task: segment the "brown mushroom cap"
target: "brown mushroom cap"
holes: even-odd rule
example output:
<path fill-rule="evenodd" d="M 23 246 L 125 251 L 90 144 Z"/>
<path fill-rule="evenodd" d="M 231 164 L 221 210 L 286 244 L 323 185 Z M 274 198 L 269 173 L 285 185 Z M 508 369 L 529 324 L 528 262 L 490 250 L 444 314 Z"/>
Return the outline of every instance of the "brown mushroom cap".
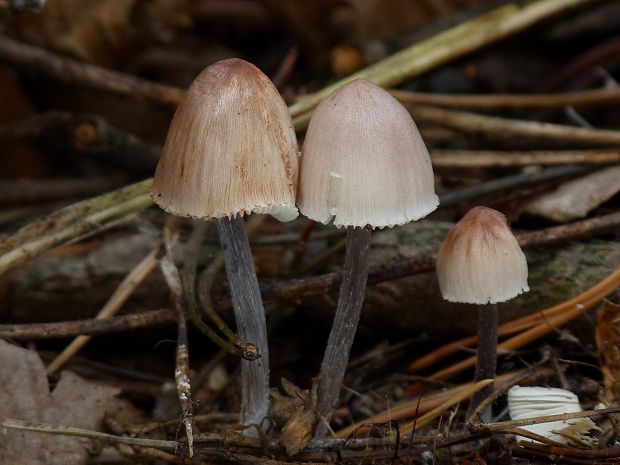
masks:
<path fill-rule="evenodd" d="M 434 190 L 434 180 L 431 162 L 427 149 L 415 124 L 406 109 L 386 91 L 367 80 L 357 79 L 341 87 L 324 100 L 317 108 L 310 122 L 302 152 L 298 205 L 302 213 L 310 218 L 323 223 L 333 222 L 336 226 L 370 226 L 374 228 L 391 227 L 424 217 L 437 208 L 439 202 Z"/>
<path fill-rule="evenodd" d="M 271 214 L 282 221 L 292 220 L 298 215 L 295 203 L 298 166 L 298 146 L 291 118 L 284 102 L 272 82 L 255 66 L 240 59 L 228 59 L 216 63 L 203 70 L 188 89 L 172 120 L 161 157 L 156 170 L 152 191 L 153 200 L 164 210 L 175 215 L 206 219 L 229 217 L 254 212 Z"/>
<path fill-rule="evenodd" d="M 437 274 L 441 291 L 444 299 L 453 302 L 480 304 L 503 302 L 529 290 L 527 282 L 528 268 L 525 256 L 509 227 L 505 215 L 493 209 L 485 207 L 474 207 L 453 228 L 444 239 L 437 256 Z"/>

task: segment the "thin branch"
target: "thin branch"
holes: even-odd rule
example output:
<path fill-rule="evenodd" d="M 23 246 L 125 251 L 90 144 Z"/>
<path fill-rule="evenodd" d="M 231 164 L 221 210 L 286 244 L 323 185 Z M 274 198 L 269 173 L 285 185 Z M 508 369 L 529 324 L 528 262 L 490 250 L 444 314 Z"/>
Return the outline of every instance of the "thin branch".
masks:
<path fill-rule="evenodd" d="M 141 447 L 149 447 L 166 450 L 174 450 L 181 444 L 175 441 L 158 440 L 120 436 L 79 428 L 75 428 L 63 426 L 54 426 L 46 424 L 29 422 L 15 419 L 7 419 L 2 422 L 2 426 L 6 428 L 35 432 L 50 434 L 55 434 L 80 437 L 102 440 L 109 443 L 121 443 Z"/>
<path fill-rule="evenodd" d="M 407 104 L 428 105 L 455 108 L 486 109 L 561 108 L 568 106 L 589 106 L 618 105 L 620 101 L 620 87 L 605 88 L 579 91 L 556 94 L 444 94 L 413 92 L 402 90 L 391 90 L 391 94 L 400 101 Z"/>
<path fill-rule="evenodd" d="M 45 202 L 92 196 L 117 188 L 125 184 L 120 176 L 92 176 L 94 177 L 76 178 L 25 179 L 0 181 L 0 205 L 16 204 L 22 206 L 29 204 L 38 204 Z"/>
<path fill-rule="evenodd" d="M 504 430 L 509 428 L 561 421 L 607 415 L 620 412 L 620 406 L 596 410 L 592 410 L 580 412 L 543 416 L 491 423 L 474 423 L 469 425 L 470 430 L 477 432 L 492 432 Z"/>
<path fill-rule="evenodd" d="M 21 43 L 4 36 L 0 36 L 0 61 L 11 65 L 29 72 L 35 71 L 70 85 L 79 85 L 90 88 L 170 106 L 176 106 L 180 101 L 184 93 L 182 89 L 153 82 L 130 75 L 109 70 L 55 54 L 42 49 Z"/>
<path fill-rule="evenodd" d="M 426 106 L 417 105 L 409 108 L 417 122 L 431 123 L 472 134 L 487 134 L 502 138 L 511 137 L 527 138 L 548 141 L 571 143 L 578 143 L 588 145 L 607 145 L 616 146 L 620 145 L 620 131 L 586 128 L 549 123 L 545 123 L 480 115 L 473 113 Z"/>
<path fill-rule="evenodd" d="M 108 223 L 144 209 L 151 205 L 152 201 L 148 193 L 153 179 L 149 179 L 112 192 L 73 204 L 24 227 L 14 234 L 0 242 L 0 275 L 8 270 L 33 258 L 50 249 L 77 237 L 98 229 L 103 224 Z"/>
<path fill-rule="evenodd" d="M 169 324 L 176 321 L 176 312 L 172 309 L 158 309 L 115 317 L 103 320 L 96 318 L 82 320 L 47 323 L 21 324 L 10 324 L 0 325 L 0 339 L 45 339 L 71 337 L 82 335 L 88 335 L 92 336 L 132 330 L 140 328 Z"/>
<path fill-rule="evenodd" d="M 447 168 L 469 168 L 506 167 L 536 165 L 604 164 L 620 163 L 620 151 L 614 150 L 535 151 L 512 152 L 504 151 L 450 150 L 432 150 L 431 155 L 433 166 Z"/>

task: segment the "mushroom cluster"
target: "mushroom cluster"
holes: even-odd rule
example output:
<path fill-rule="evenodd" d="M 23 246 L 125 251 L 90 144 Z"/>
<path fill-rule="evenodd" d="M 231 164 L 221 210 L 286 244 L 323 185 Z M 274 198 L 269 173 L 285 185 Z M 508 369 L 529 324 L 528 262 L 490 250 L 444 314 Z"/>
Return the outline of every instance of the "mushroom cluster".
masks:
<path fill-rule="evenodd" d="M 317 410 L 320 417 L 328 419 L 338 398 L 363 304 L 368 271 L 372 229 L 398 226 L 425 217 L 439 206 L 429 153 L 408 111 L 386 91 L 366 80 L 358 79 L 341 86 L 318 106 L 309 124 L 300 160 L 295 131 L 286 105 L 271 81 L 256 66 L 239 59 L 228 59 L 207 67 L 192 83 L 173 117 L 151 191 L 154 201 L 164 210 L 175 215 L 215 221 L 219 232 L 239 336 L 255 346 L 259 356 L 242 360 L 240 423 L 267 426 L 269 414 L 269 352 L 264 309 L 242 216 L 253 213 L 269 214 L 282 221 L 294 220 L 300 212 L 314 221 L 346 228 L 346 251 L 338 303 L 320 371 L 318 386 Z M 495 377 L 495 348 L 497 337 L 497 304 L 528 290 L 526 260 L 501 213 L 482 207 L 471 210 L 448 235 L 438 254 L 437 269 L 442 293 L 447 300 L 481 305 L 479 354 L 476 380 Z M 321 421 L 314 436 L 325 433 Z"/>

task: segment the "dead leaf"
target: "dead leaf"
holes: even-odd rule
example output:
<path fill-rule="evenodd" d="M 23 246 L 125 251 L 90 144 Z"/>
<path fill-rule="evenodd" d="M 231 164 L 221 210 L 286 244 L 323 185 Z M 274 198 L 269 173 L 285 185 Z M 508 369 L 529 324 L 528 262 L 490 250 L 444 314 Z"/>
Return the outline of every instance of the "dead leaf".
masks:
<path fill-rule="evenodd" d="M 37 353 L 0 340 L 0 422 L 10 418 L 39 423 L 99 430 L 105 413 L 118 408 L 118 403 L 124 403 L 114 397 L 120 392 L 118 388 L 99 385 L 85 380 L 72 372 L 64 371 L 60 380 L 51 393 L 44 366 Z M 0 464 L 55 465 L 76 465 L 85 464 L 89 457 L 87 447 L 91 444 L 90 440 L 80 438 L 27 432 L 1 428 L 0 433 Z"/>
<path fill-rule="evenodd" d="M 559 222 L 565 222 L 584 217 L 592 210 L 620 192 L 620 167 L 615 166 L 592 173 L 588 175 L 563 184 L 554 191 L 543 195 L 526 204 L 525 211 L 529 213 Z"/>
<path fill-rule="evenodd" d="M 612 303 L 608 301 L 604 301 L 602 306 L 598 311 L 598 321 L 596 329 L 596 339 L 600 366 L 603 376 L 604 384 L 599 393 L 599 400 L 608 407 L 618 406 L 617 399 L 620 399 L 620 306 Z M 609 416 L 613 422 L 616 435 L 620 434 L 620 414 L 611 414 Z"/>
<path fill-rule="evenodd" d="M 272 413 L 280 422 L 286 425 L 281 429 L 280 442 L 285 448 L 289 456 L 293 456 L 300 452 L 309 442 L 317 422 L 316 408 L 317 390 L 317 383 L 313 384 L 312 390 L 304 390 L 285 379 L 282 379 L 282 385 L 283 389 L 287 395 L 284 396 L 276 392 L 272 393 L 273 402 Z"/>

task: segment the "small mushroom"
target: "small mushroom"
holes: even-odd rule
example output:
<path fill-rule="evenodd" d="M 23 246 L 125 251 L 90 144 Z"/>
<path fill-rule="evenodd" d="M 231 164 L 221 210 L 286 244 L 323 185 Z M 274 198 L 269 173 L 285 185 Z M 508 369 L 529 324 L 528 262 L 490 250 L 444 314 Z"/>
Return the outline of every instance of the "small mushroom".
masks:
<path fill-rule="evenodd" d="M 397 226 L 424 217 L 437 208 L 439 202 L 434 190 L 434 179 L 429 155 L 418 130 L 407 110 L 387 92 L 369 81 L 358 79 L 342 86 L 328 97 L 317 107 L 310 122 L 302 152 L 298 205 L 304 215 L 318 222 L 347 228 L 346 250 L 342 282 L 334 321 L 321 367 L 318 392 L 318 412 L 324 418 L 328 418 L 338 398 L 360 315 L 368 271 L 368 259 L 372 229 Z M 321 425 L 314 436 L 320 436 L 324 429 Z"/>
<path fill-rule="evenodd" d="M 261 424 L 268 414 L 269 396 L 269 359 L 265 315 L 243 219 L 243 214 L 268 213 L 282 221 L 292 220 L 299 214 L 295 205 L 298 164 L 298 145 L 288 109 L 272 82 L 254 65 L 239 59 L 228 59 L 209 66 L 193 81 L 174 115 L 156 172 L 152 192 L 153 199 L 164 210 L 175 215 L 204 219 L 214 219 L 217 223 L 240 338 L 257 347 L 261 357 L 254 361 L 242 360 L 242 379 L 241 424 Z"/>
<path fill-rule="evenodd" d="M 475 207 L 468 212 L 452 229 L 445 238 L 438 252 L 436 265 L 438 280 L 443 298 L 448 301 L 475 304 L 479 304 L 478 331 L 478 354 L 475 375 L 475 381 L 495 378 L 498 317 L 498 303 L 507 301 L 524 292 L 529 291 L 527 280 L 528 268 L 525 256 L 509 227 L 505 216 L 496 210 L 485 207 Z M 492 384 L 474 395 L 471 405 L 472 410 L 494 390 Z M 489 420 L 491 410 L 487 409 L 482 415 L 483 420 Z"/>

